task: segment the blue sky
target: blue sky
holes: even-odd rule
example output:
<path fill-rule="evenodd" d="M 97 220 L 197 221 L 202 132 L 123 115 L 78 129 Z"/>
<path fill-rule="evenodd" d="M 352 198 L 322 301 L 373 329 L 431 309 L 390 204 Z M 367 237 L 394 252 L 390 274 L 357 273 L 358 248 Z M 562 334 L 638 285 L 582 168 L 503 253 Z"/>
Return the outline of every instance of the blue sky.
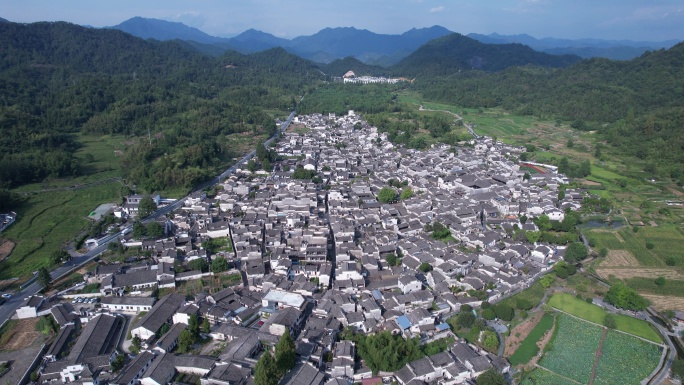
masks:
<path fill-rule="evenodd" d="M 59 20 L 98 27 L 115 25 L 134 16 L 139 16 L 182 22 L 213 35 L 222 36 L 235 34 L 253 28 L 287 38 L 313 34 L 326 27 L 354 27 L 380 33 L 397 34 L 410 29 L 440 25 L 459 33 L 490 33 L 513 34 L 526 33 L 536 37 L 624 39 L 654 41 L 673 39 L 684 40 L 684 0 L 402 0 L 122 0 L 1 0 L 0 5 L 0 17 L 17 22 L 54 21 Z"/>

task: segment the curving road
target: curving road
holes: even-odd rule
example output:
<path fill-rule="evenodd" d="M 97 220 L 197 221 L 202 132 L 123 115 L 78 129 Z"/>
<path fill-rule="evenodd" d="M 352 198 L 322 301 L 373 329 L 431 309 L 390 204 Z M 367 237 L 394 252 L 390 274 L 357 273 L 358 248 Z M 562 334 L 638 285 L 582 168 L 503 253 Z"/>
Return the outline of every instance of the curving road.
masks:
<path fill-rule="evenodd" d="M 118 233 L 109 235 L 101 239 L 98 246 L 81 255 L 72 257 L 72 259 L 53 270 L 51 274 L 53 281 L 58 279 L 72 272 L 93 259 L 107 249 L 108 244 L 114 241 L 118 241 L 121 236 L 133 229 L 131 224 Z M 7 320 L 11 318 L 24 299 L 39 292 L 42 288 L 38 282 L 36 282 L 34 276 L 34 282 L 23 288 L 4 303 L 0 308 L 0 325 L 4 324 Z M 236 172 L 236 170 L 253 158 L 256 152 L 252 151 L 239 160 L 239 161 L 216 177 L 197 186 L 195 191 L 200 191 L 213 186 L 217 184 L 228 176 Z M 180 208 L 189 196 L 189 195 L 167 206 L 161 208 L 141 221 L 145 224 L 149 223 L 162 216 L 164 216 L 175 210 Z M 290 113 L 288 118 L 274 134 L 263 144 L 266 146 L 270 145 L 276 138 L 281 133 L 286 130 L 297 112 L 295 110 Z"/>

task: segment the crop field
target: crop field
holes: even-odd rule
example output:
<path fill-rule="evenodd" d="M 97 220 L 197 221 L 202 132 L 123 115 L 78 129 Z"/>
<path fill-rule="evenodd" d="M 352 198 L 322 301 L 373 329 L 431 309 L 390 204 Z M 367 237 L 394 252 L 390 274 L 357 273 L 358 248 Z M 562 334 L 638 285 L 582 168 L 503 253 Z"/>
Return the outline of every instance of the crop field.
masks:
<path fill-rule="evenodd" d="M 527 375 L 522 384 L 570 383 L 567 378 L 585 384 L 590 382 L 594 365 L 597 369 L 592 383 L 601 385 L 620 384 L 638 384 L 651 373 L 658 365 L 662 352 L 661 346 L 629 335 L 600 327 L 561 313 L 557 316 L 555 333 L 549 349 L 543 356 L 539 366 L 554 373 L 537 373 L 539 369 Z M 605 339 L 600 341 L 605 330 Z"/>
<path fill-rule="evenodd" d="M 547 301 L 550 306 L 568 313 L 577 317 L 597 324 L 602 325 L 607 311 L 596 305 L 590 304 L 569 294 L 563 293 L 556 293 Z M 659 336 L 646 321 L 622 315 L 615 315 L 617 329 L 655 342 L 661 341 Z"/>
<path fill-rule="evenodd" d="M 615 232 L 604 230 L 591 230 L 590 233 L 590 237 L 596 240 L 599 247 L 605 247 L 610 250 L 624 250 L 625 247 L 624 240 Z"/>
<path fill-rule="evenodd" d="M 608 254 L 601 264 L 601 266 L 612 267 L 634 267 L 639 266 L 638 260 L 628 252 L 624 250 L 609 250 Z"/>
<path fill-rule="evenodd" d="M 545 369 L 541 367 L 539 367 L 531 372 L 526 374 L 520 383 L 522 385 L 575 385 L 578 383 L 571 380 L 563 377 L 551 371 Z"/>
<path fill-rule="evenodd" d="M 539 365 L 560 375 L 585 384 L 589 382 L 592 372 L 595 357 L 595 353 L 598 349 L 603 331 L 602 327 L 596 326 L 564 314 L 558 314 L 556 322 L 556 329 L 552 342 L 547 346 L 548 350 L 541 359 Z"/>
<path fill-rule="evenodd" d="M 629 279 L 637 277 L 641 277 L 650 279 L 654 279 L 660 276 L 667 278 L 665 279 L 680 280 L 684 279 L 684 275 L 675 269 L 669 268 L 640 268 L 636 267 L 632 268 L 626 268 L 600 267 L 595 269 L 598 274 L 607 279 L 611 276 L 618 279 Z M 640 290 L 638 288 L 634 287 L 636 290 Z"/>
<path fill-rule="evenodd" d="M 684 280 L 668 279 L 666 278 L 665 284 L 661 286 L 656 284 L 654 279 L 649 279 L 637 277 L 625 280 L 629 286 L 642 293 L 647 293 L 668 296 L 675 296 L 684 297 Z"/>
<path fill-rule="evenodd" d="M 523 341 L 521 344 L 509 358 L 509 362 L 513 365 L 526 364 L 535 356 L 539 353 L 538 341 L 549 331 L 553 328 L 554 322 L 554 316 L 550 314 L 544 314 L 542 318 Z"/>
<path fill-rule="evenodd" d="M 594 382 L 595 385 L 630 384 L 638 385 L 644 378 L 648 377 L 657 366 L 661 357 L 662 351 L 660 346 L 617 332 L 609 330 L 601 349 L 602 354 L 599 359 Z"/>
<path fill-rule="evenodd" d="M 667 310 L 678 309 L 684 309 L 684 297 L 664 296 L 660 295 L 648 294 L 645 293 L 641 295 L 649 300 L 653 307 L 661 311 Z"/>

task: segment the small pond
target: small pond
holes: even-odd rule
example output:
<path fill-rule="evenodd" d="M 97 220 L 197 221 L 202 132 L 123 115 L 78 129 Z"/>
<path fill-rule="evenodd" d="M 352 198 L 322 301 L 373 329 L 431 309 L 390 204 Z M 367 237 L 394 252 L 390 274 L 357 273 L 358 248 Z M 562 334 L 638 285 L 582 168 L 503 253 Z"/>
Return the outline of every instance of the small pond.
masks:
<path fill-rule="evenodd" d="M 621 227 L 625 225 L 624 220 L 613 220 L 609 221 L 593 219 L 582 223 L 581 227 L 590 228 L 607 228 L 616 229 Z"/>

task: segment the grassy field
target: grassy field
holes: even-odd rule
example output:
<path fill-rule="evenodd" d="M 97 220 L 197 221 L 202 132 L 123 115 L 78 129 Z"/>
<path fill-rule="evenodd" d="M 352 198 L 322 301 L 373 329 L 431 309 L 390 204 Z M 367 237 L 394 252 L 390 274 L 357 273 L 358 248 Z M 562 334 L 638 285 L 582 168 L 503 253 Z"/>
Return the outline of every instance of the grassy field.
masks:
<path fill-rule="evenodd" d="M 603 326 L 604 319 L 607 311 L 596 305 L 590 304 L 571 295 L 566 293 L 556 293 L 548 301 L 549 306 L 563 311 L 580 318 Z M 615 318 L 618 330 L 660 343 L 661 341 L 660 337 L 646 321 L 622 315 L 616 315 Z"/>
<path fill-rule="evenodd" d="M 120 192 L 121 185 L 117 181 L 75 191 L 55 191 L 47 193 L 38 193 L 29 195 L 26 202 L 18 209 L 18 218 L 15 224 L 2 233 L 2 237 L 14 241 L 16 246 L 8 258 L 0 264 L 0 279 L 8 279 L 14 277 L 25 279 L 29 278 L 33 271 L 49 264 L 48 257 L 51 253 L 75 238 L 80 232 L 88 226 L 87 215 L 100 204 L 110 202 L 120 203 L 121 199 Z"/>
<path fill-rule="evenodd" d="M 514 308 L 516 308 L 518 299 L 524 299 L 529 300 L 535 307 L 541 301 L 544 295 L 545 290 L 538 281 L 535 281 L 530 287 L 512 296 L 500 301 L 500 303 L 504 303 L 509 305 Z"/>

